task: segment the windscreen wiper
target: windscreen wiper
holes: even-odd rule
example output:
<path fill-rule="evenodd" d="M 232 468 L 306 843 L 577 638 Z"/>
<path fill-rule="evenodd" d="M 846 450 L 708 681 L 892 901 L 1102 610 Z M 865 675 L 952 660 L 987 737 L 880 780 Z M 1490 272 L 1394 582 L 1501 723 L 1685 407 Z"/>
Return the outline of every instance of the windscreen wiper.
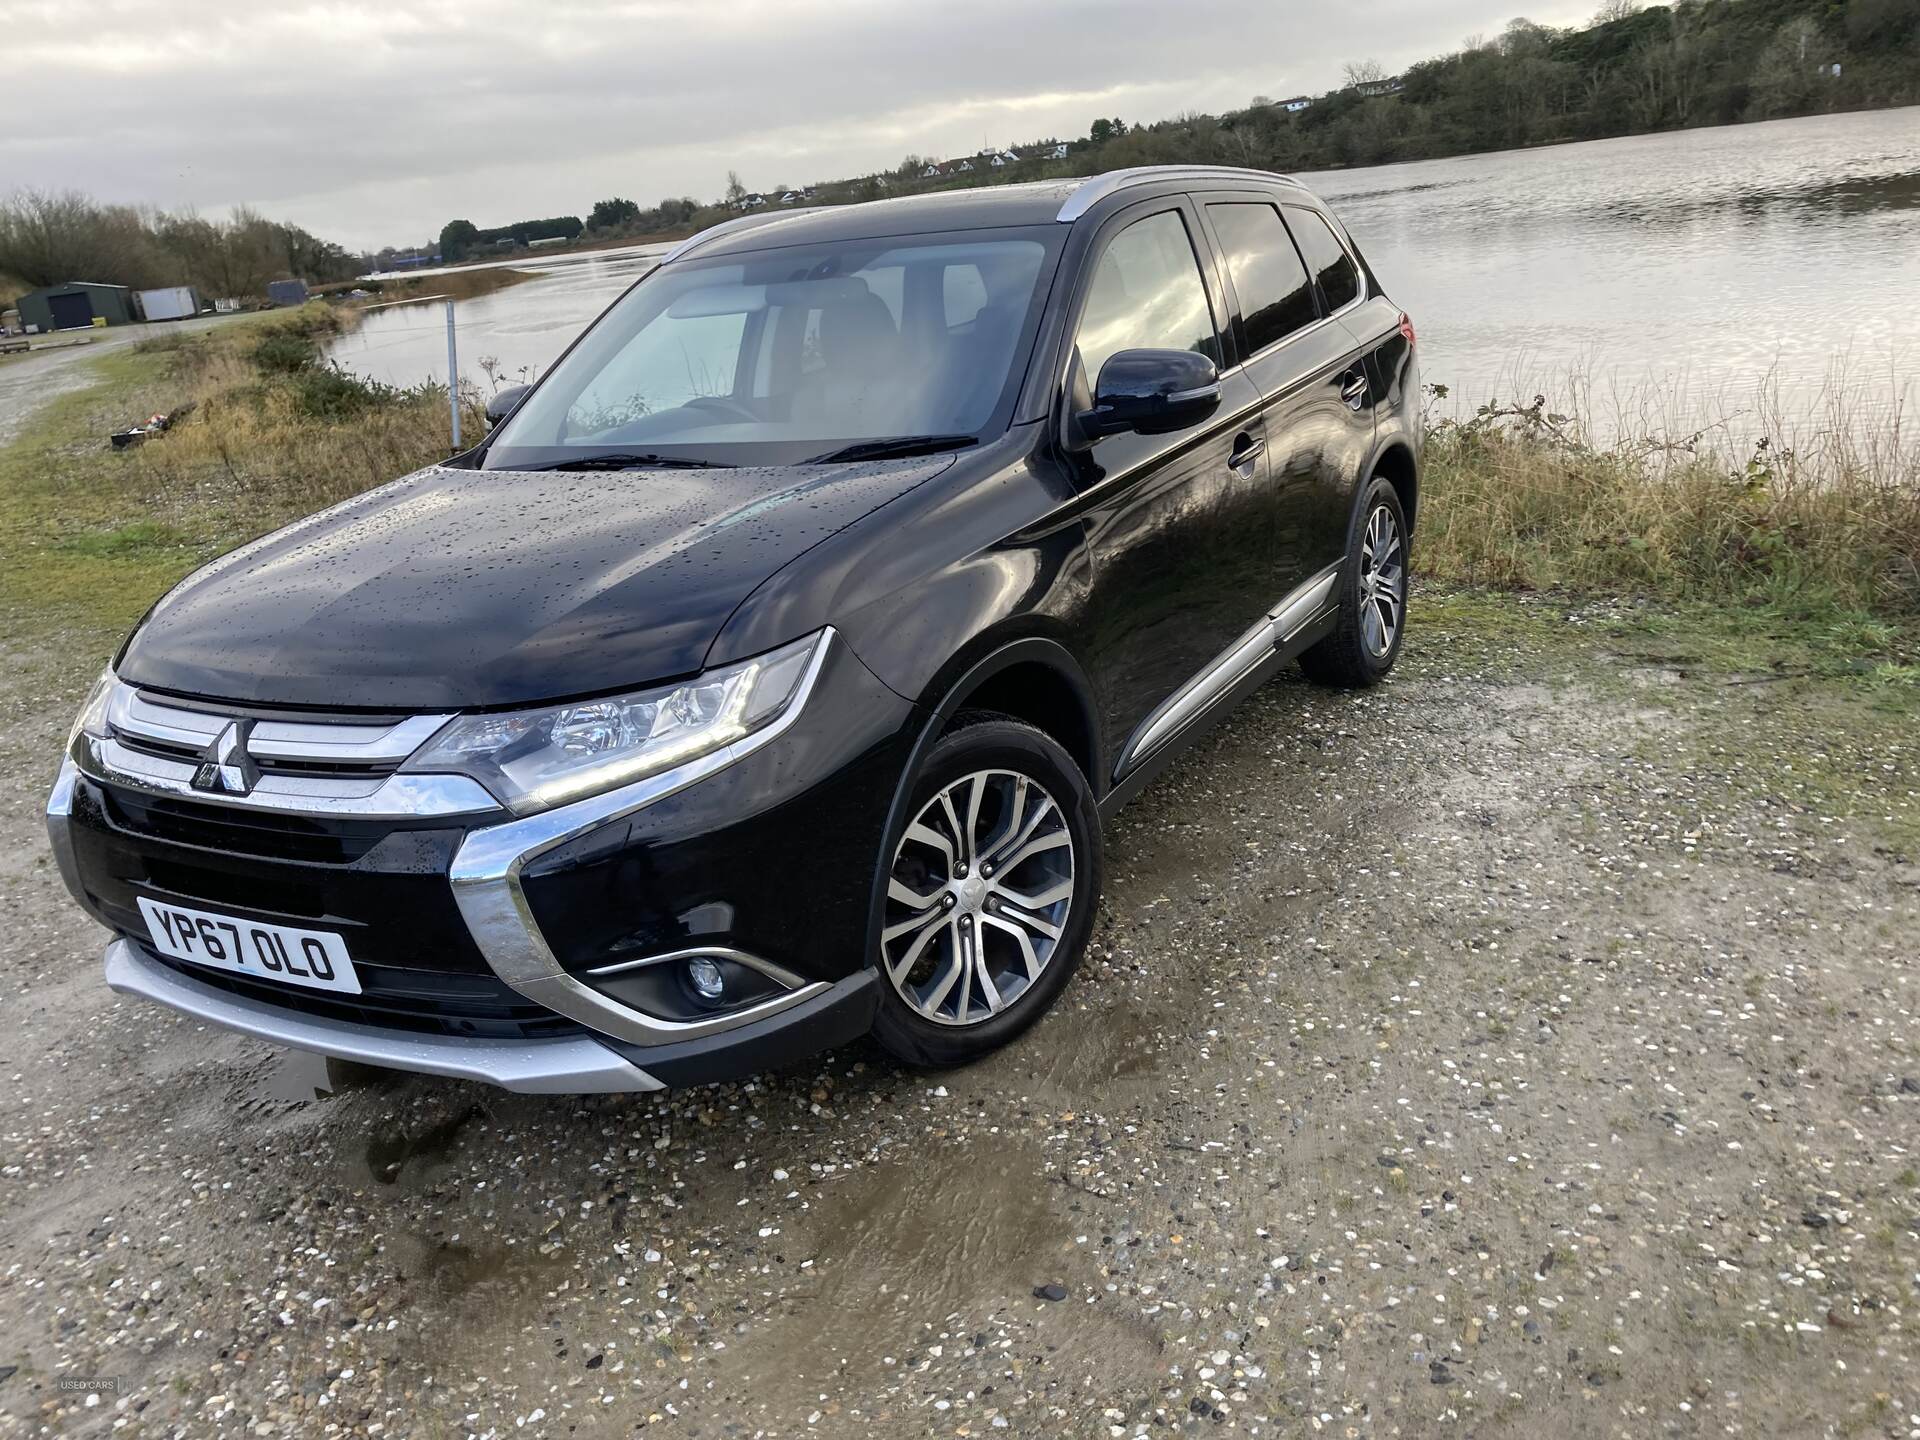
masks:
<path fill-rule="evenodd" d="M 814 464 L 841 463 L 909 457 L 965 448 L 977 444 L 977 437 L 969 434 L 900 436 L 853 443 L 799 463 Z"/>
<path fill-rule="evenodd" d="M 560 461 L 534 468 L 545 470 L 622 470 L 645 468 L 734 468 L 721 462 L 698 458 L 647 453 L 612 452 L 595 454 Z"/>

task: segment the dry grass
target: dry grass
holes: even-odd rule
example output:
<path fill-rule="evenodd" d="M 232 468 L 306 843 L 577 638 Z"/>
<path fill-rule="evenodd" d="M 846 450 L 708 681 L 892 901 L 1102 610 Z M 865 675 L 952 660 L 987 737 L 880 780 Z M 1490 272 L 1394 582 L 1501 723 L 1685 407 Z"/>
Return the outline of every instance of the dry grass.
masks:
<path fill-rule="evenodd" d="M 451 430 L 445 388 L 436 384 L 404 389 L 360 381 L 318 361 L 318 342 L 355 322 L 353 312 L 312 304 L 265 320 L 246 331 L 201 341 L 190 335 L 170 353 L 171 374 L 182 400 L 194 406 L 190 416 L 161 440 L 135 451 L 132 462 L 147 475 L 160 513 L 194 531 L 194 512 L 218 511 L 249 534 L 351 496 L 451 454 Z M 463 434 L 469 442 L 485 431 L 479 398 L 463 393 Z"/>
<path fill-rule="evenodd" d="M 1771 606 L 1787 612 L 1858 611 L 1909 621 L 1920 619 L 1920 445 L 1903 428 L 1901 403 L 1834 386 L 1818 406 L 1789 413 L 1776 399 L 1677 438 L 1641 417 L 1641 429 L 1609 417 L 1610 442 L 1594 443 L 1590 416 L 1557 412 L 1542 398 L 1523 406 L 1487 406 L 1469 417 L 1436 419 L 1427 449 L 1419 555 L 1422 570 L 1438 578 L 1504 587 L 1625 592 L 1681 602 Z"/>

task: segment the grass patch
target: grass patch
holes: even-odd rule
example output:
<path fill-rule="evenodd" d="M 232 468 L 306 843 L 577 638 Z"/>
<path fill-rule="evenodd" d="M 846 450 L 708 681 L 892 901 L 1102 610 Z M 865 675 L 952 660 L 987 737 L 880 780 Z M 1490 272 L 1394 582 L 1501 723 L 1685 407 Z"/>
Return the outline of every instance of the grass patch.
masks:
<path fill-rule="evenodd" d="M 66 553 L 96 558 L 122 559 L 154 552 L 191 552 L 195 546 L 192 538 L 171 526 L 149 521 L 136 521 L 104 530 L 84 531 L 62 537 L 54 542 L 55 548 Z"/>
<path fill-rule="evenodd" d="M 398 388 L 362 382 L 319 361 L 325 339 L 355 322 L 352 312 L 316 303 L 296 309 L 236 318 L 203 332 L 171 332 L 86 362 L 95 383 L 55 398 L 34 413 L 0 454 L 0 629 L 27 640 L 61 625 L 123 633 L 163 591 L 199 564 L 246 539 L 443 457 L 450 451 L 445 387 Z M 129 451 L 113 452 L 107 434 L 158 412 L 190 405 L 193 410 L 167 434 Z M 478 434 L 483 424 L 476 399 L 463 419 Z"/>

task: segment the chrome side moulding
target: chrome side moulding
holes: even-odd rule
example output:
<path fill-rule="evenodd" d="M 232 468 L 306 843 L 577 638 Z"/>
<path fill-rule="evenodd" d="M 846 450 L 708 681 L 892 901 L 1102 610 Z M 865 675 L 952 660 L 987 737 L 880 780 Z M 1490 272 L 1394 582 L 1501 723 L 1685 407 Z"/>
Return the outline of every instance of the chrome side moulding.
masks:
<path fill-rule="evenodd" d="M 526 897 L 521 877 L 526 867 L 540 856 L 597 827 L 624 818 L 715 773 L 780 737 L 802 713 L 838 635 L 827 628 L 788 707 L 774 723 L 724 748 L 632 784 L 524 818 L 470 831 L 453 860 L 449 873 L 455 899 L 483 957 L 499 979 L 529 999 L 604 1034 L 635 1044 L 663 1044 L 733 1029 L 794 1006 L 830 988 L 825 982 L 804 983 L 760 1004 L 703 1021 L 677 1022 L 648 1016 L 598 992 L 565 971 L 543 937 Z M 757 968 L 780 980 L 765 962 L 754 961 Z"/>
<path fill-rule="evenodd" d="M 1331 595 L 1341 567 L 1335 563 L 1291 593 L 1270 615 L 1275 627 L 1277 645 L 1284 645 L 1319 614 Z"/>
<path fill-rule="evenodd" d="M 129 940 L 116 940 L 106 948 L 104 964 L 105 980 L 116 992 L 157 1002 L 196 1019 L 282 1045 L 372 1065 L 484 1081 L 521 1093 L 554 1094 L 655 1091 L 664 1088 L 661 1082 L 589 1036 L 528 1040 L 421 1034 L 331 1019 L 322 1020 L 236 995 L 189 978 L 154 960 Z"/>
<path fill-rule="evenodd" d="M 1154 751 L 1166 744 L 1218 699 L 1279 650 L 1322 612 L 1331 595 L 1341 567 L 1336 563 L 1294 589 L 1278 605 L 1170 697 L 1143 723 L 1126 749 L 1115 778 L 1123 778 Z"/>

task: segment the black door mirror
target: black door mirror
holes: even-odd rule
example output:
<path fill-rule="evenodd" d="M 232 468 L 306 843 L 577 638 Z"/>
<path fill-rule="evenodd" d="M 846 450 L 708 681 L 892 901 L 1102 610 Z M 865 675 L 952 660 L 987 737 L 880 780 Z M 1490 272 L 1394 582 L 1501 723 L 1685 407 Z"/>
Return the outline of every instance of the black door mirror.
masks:
<path fill-rule="evenodd" d="M 1099 374 L 1093 408 L 1077 417 L 1080 430 L 1090 440 L 1117 433 L 1132 432 L 1147 435 L 1165 435 L 1191 427 L 1211 415 L 1222 401 L 1217 367 L 1210 358 L 1192 351 L 1137 349 L 1118 352 L 1106 360 Z"/>
<path fill-rule="evenodd" d="M 485 417 L 490 430 L 497 427 L 512 411 L 530 390 L 528 385 L 513 385 L 501 389 L 488 400 L 485 409 Z"/>

